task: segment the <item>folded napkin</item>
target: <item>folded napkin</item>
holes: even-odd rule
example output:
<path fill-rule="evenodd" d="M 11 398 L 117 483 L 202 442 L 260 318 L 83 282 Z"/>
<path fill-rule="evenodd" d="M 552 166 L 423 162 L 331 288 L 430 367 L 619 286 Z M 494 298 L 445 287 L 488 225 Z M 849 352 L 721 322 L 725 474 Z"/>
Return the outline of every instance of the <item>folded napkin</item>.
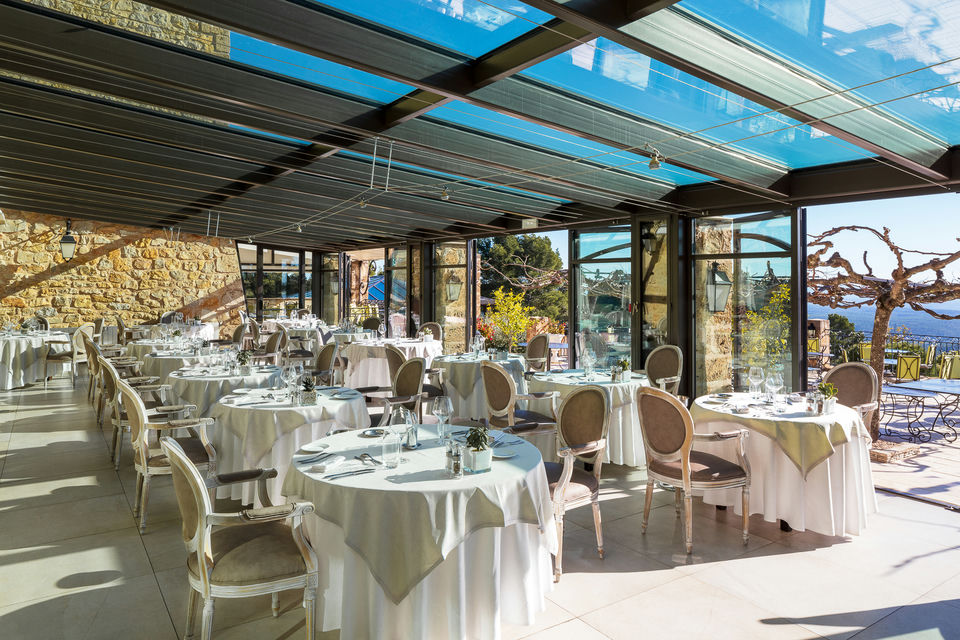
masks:
<path fill-rule="evenodd" d="M 346 460 L 346 457 L 338 455 L 328 459 L 321 463 L 312 465 L 308 470 L 311 473 L 323 473 L 331 471 L 343 464 Z"/>

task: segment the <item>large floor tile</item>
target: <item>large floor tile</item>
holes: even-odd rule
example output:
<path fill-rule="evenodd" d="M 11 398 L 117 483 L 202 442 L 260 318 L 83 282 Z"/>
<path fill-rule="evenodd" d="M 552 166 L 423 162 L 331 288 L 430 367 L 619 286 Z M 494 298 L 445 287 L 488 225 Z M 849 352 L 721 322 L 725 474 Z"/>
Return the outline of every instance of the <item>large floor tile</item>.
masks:
<path fill-rule="evenodd" d="M 34 456 L 12 457 L 6 461 L 3 471 L 2 481 L 30 480 L 90 472 L 101 469 L 112 469 L 113 465 L 106 447 L 98 448 L 45 456 Z"/>
<path fill-rule="evenodd" d="M 834 638 L 848 637 L 872 624 L 901 606 L 914 601 L 920 595 L 904 588 L 892 580 L 880 583 L 872 576 L 821 560 L 809 552 L 793 551 L 774 542 L 771 547 L 762 549 L 741 558 L 714 564 L 694 574 L 696 578 L 779 616 L 799 623 L 811 631 Z"/>
<path fill-rule="evenodd" d="M 680 577 L 666 565 L 614 542 L 605 540 L 605 558 L 599 559 L 594 533 L 591 529 L 565 534 L 563 556 L 563 568 L 564 574 L 552 593 L 548 597 L 566 610 L 579 615 L 633 596 Z"/>
<path fill-rule="evenodd" d="M 3 482 L 0 486 L 0 514 L 15 509 L 29 509 L 34 507 L 74 502 L 92 498 L 123 493 L 123 488 L 117 475 L 112 469 L 99 469 L 87 473 L 17 482 Z"/>
<path fill-rule="evenodd" d="M 106 640 L 176 640 L 177 636 L 153 575 L 147 575 L 100 588 L 66 594 L 58 594 L 42 599 L 19 603 L 0 608 L 3 640 Z"/>
<path fill-rule="evenodd" d="M 580 619 L 574 619 L 549 628 L 529 636 L 527 636 L 528 640 L 609 640 L 609 637 L 589 625 Z"/>
<path fill-rule="evenodd" d="M 524 638 L 562 623 L 574 618 L 573 614 L 551 601 L 547 599 L 545 609 L 541 613 L 536 616 L 535 624 L 531 625 L 518 625 L 504 624 L 502 627 L 502 634 L 503 640 L 516 640 Z"/>
<path fill-rule="evenodd" d="M 863 631 L 853 636 L 856 640 L 877 640 L 895 638 L 899 640 L 960 640 L 960 609 L 951 604 L 942 602 L 924 603 L 907 605 L 898 609 Z"/>
<path fill-rule="evenodd" d="M 131 526 L 122 530 L 40 544 L 27 544 L 16 549 L 0 551 L 0 606 L 76 591 L 101 588 L 151 573 L 151 568 L 139 536 Z"/>
<path fill-rule="evenodd" d="M 699 581 L 694 575 L 685 577 L 582 616 L 583 620 L 614 640 L 632 640 L 638 637 L 640 629 L 656 630 L 656 637 L 679 638 L 686 640 L 732 640 L 772 638 L 783 639 L 806 639 L 812 637 L 808 630 L 778 618 L 770 612 L 742 599 L 733 598 L 723 590 Z"/>
<path fill-rule="evenodd" d="M 74 501 L 0 513 L 0 549 L 14 549 L 19 547 L 90 535 L 129 527 L 133 524 L 131 512 L 123 495 L 118 494 Z"/>

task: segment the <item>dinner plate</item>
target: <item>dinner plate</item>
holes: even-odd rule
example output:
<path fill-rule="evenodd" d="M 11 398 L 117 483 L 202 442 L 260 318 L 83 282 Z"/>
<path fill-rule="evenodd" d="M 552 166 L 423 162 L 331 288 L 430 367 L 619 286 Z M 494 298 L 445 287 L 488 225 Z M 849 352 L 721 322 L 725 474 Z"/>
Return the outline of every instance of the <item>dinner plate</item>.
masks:
<path fill-rule="evenodd" d="M 352 399 L 359 397 L 363 394 L 361 394 L 355 390 L 347 390 L 334 393 L 332 397 L 335 399 L 339 399 L 343 400 Z"/>
<path fill-rule="evenodd" d="M 382 428 L 371 428 L 360 431 L 358 435 L 365 438 L 378 438 L 383 436 L 386 431 Z"/>
<path fill-rule="evenodd" d="M 301 448 L 302 451 L 311 452 L 321 452 L 330 447 L 328 443 L 317 441 L 303 445 Z"/>
<path fill-rule="evenodd" d="M 492 451 L 492 457 L 495 459 L 509 459 L 515 457 L 518 453 L 514 450 L 509 448 L 503 447 L 498 448 L 494 448 Z"/>

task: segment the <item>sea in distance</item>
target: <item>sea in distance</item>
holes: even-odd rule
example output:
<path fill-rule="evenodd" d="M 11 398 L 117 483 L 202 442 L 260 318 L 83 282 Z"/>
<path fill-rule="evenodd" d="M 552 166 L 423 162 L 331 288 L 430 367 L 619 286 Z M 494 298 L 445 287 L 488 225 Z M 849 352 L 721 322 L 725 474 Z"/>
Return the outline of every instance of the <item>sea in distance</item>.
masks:
<path fill-rule="evenodd" d="M 940 320 L 922 311 L 917 311 L 906 307 L 897 309 L 893 312 L 890 323 L 890 329 L 901 326 L 907 326 L 913 334 L 939 336 L 960 336 L 960 320 Z M 807 309 L 808 319 L 826 319 L 829 314 L 839 314 L 849 319 L 855 326 L 858 331 L 862 331 L 868 336 L 872 333 L 875 310 L 874 306 L 850 309 L 832 309 L 809 303 Z M 930 304 L 930 308 L 940 313 L 951 315 L 960 315 L 960 301 Z"/>

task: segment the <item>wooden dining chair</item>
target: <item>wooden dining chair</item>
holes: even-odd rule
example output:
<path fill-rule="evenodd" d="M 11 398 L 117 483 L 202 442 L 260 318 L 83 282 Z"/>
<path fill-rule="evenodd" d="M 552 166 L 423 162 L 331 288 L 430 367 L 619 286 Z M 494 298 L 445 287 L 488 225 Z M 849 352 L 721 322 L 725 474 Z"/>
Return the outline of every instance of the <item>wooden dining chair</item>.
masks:
<path fill-rule="evenodd" d="M 189 591 L 184 640 L 194 638 L 198 608 L 201 612 L 201 639 L 210 640 L 212 636 L 215 601 L 219 598 L 243 598 L 271 594 L 273 617 L 279 617 L 279 592 L 303 588 L 303 606 L 305 610 L 305 632 L 308 640 L 314 640 L 317 616 L 318 558 L 303 532 L 302 517 L 314 511 L 312 503 L 302 502 L 273 505 L 269 498 L 266 481 L 277 476 L 275 469 L 258 469 L 219 475 L 201 475 L 193 458 L 178 440 L 165 436 L 160 439 L 161 454 L 168 462 L 182 522 L 181 535 L 188 553 L 187 564 Z M 257 482 L 262 507 L 231 512 L 215 511 L 211 493 L 220 487 L 247 482 Z"/>
<path fill-rule="evenodd" d="M 692 491 L 741 487 L 743 544 L 747 544 L 749 537 L 749 512 L 750 470 L 745 451 L 745 441 L 749 431 L 744 429 L 708 434 L 695 433 L 693 420 L 685 404 L 675 396 L 661 389 L 642 387 L 637 390 L 637 403 L 647 463 L 647 483 L 641 533 L 646 534 L 655 481 L 673 486 L 677 492 L 678 516 L 681 500 L 684 506 L 685 538 L 686 553 L 693 553 L 693 516 Z M 736 463 L 693 448 L 697 442 L 715 442 L 737 439 Z"/>
<path fill-rule="evenodd" d="M 550 337 L 549 333 L 542 333 L 535 336 L 528 341 L 524 358 L 527 372 L 544 372 L 550 370 L 551 362 Z"/>
<path fill-rule="evenodd" d="M 286 343 L 284 339 L 286 334 L 282 327 L 278 327 L 278 330 L 270 335 L 263 348 L 252 351 L 251 358 L 252 361 L 263 362 L 278 365 L 281 363 L 283 349 Z"/>
<path fill-rule="evenodd" d="M 498 364 L 488 361 L 481 361 L 481 375 L 484 385 L 487 410 L 487 423 L 489 427 L 503 430 L 507 432 L 531 435 L 535 433 L 547 433 L 555 431 L 557 423 L 557 410 L 556 403 L 558 392 L 553 391 L 523 394 L 518 394 L 515 382 L 511 374 Z M 549 400 L 551 415 L 516 408 L 518 400 Z"/>
<path fill-rule="evenodd" d="M 361 326 L 362 330 L 379 330 L 381 322 L 380 318 L 377 316 L 369 316 L 362 321 Z"/>
<path fill-rule="evenodd" d="M 823 379 L 823 383 L 831 383 L 837 388 L 837 402 L 854 409 L 859 413 L 865 424 L 869 425 L 873 412 L 879 408 L 879 382 L 875 370 L 864 362 L 849 362 L 837 366 L 826 373 Z"/>
<path fill-rule="evenodd" d="M 177 420 L 151 420 L 143 400 L 135 389 L 124 381 L 119 381 L 121 403 L 128 419 L 134 456 L 134 467 L 137 474 L 137 493 L 134 508 L 134 517 L 139 517 L 139 531 L 144 534 L 146 527 L 150 482 L 153 477 L 161 475 L 171 475 L 170 461 L 154 440 L 158 434 L 178 429 L 187 429 L 191 436 L 174 438 L 193 463 L 206 466 L 208 477 L 216 473 L 216 453 L 207 436 L 206 427 L 214 422 L 208 418 Z"/>
<path fill-rule="evenodd" d="M 559 408 L 557 422 L 557 436 L 558 456 L 563 463 L 545 462 L 544 464 L 554 507 L 554 514 L 558 535 L 558 549 L 555 557 L 554 580 L 559 581 L 562 571 L 564 516 L 567 510 L 587 504 L 592 506 L 598 554 L 602 560 L 604 555 L 599 493 L 601 470 L 606 449 L 606 442 L 610 413 L 610 403 L 606 392 L 596 384 L 577 388 L 564 399 Z M 592 465 L 592 471 L 588 471 L 574 464 L 578 461 Z"/>
<path fill-rule="evenodd" d="M 683 355 L 679 347 L 672 345 L 661 345 L 652 350 L 648 355 L 645 362 L 645 372 L 651 383 L 656 385 L 661 389 L 675 395 L 677 394 L 682 375 Z"/>
<path fill-rule="evenodd" d="M 429 329 L 435 340 L 443 343 L 443 329 L 439 322 L 426 322 L 421 325 L 418 332 L 418 336 L 422 337 L 424 334 L 426 329 Z"/>
<path fill-rule="evenodd" d="M 70 364 L 72 385 L 75 389 L 79 366 L 87 363 L 84 336 L 91 338 L 94 327 L 92 323 L 84 323 L 79 326 L 70 338 L 70 349 L 66 351 L 54 351 L 53 346 L 58 343 L 46 343 L 43 352 L 43 369 L 44 387 L 46 391 L 49 374 L 48 366 L 50 362 Z"/>
<path fill-rule="evenodd" d="M 366 396 L 367 403 L 371 405 L 370 418 L 372 426 L 383 426 L 388 424 L 392 410 L 398 406 L 402 406 L 416 415 L 420 415 L 421 405 L 423 398 L 422 390 L 426 366 L 423 358 L 416 357 L 405 360 L 399 367 L 390 387 L 363 387 L 356 389 Z M 370 394 L 392 392 L 392 396 L 386 397 L 372 395 Z"/>

